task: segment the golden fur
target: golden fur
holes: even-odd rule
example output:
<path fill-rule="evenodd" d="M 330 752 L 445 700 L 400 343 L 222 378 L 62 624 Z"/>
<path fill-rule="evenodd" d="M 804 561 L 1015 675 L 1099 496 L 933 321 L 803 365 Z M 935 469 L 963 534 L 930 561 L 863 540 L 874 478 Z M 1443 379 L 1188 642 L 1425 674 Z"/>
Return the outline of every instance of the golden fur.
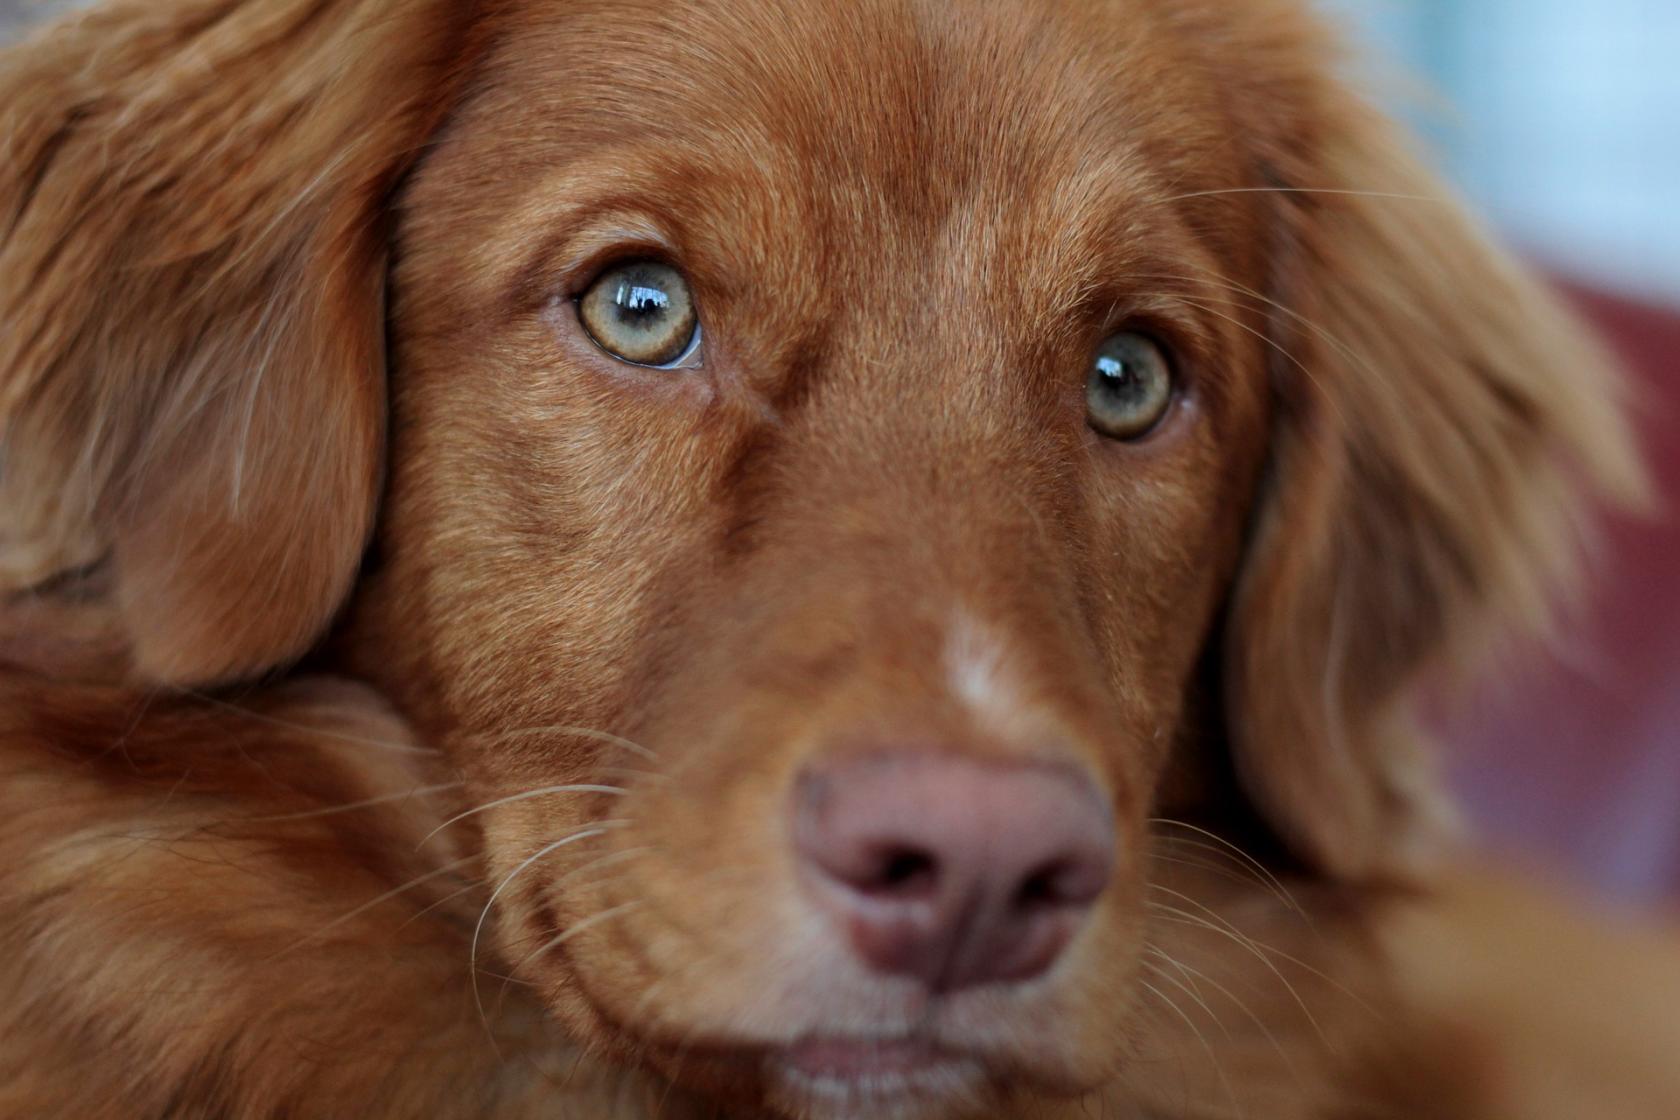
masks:
<path fill-rule="evenodd" d="M 1640 493 L 1613 376 L 1556 303 L 1507 261 L 1339 78 L 1336 45 L 1295 0 L 646 4 L 581 0 L 112 0 L 0 55 L 7 160 L 0 167 L 0 658 L 0 1115 L 88 1117 L 833 1115 L 761 1077 L 761 1053 L 809 1031 L 920 1025 L 986 1056 L 991 1083 L 915 1116 L 1562 1117 L 1614 1090 L 1619 1117 L 1675 1114 L 1659 1014 L 1605 1019 L 1601 1006 L 1680 985 L 1668 947 L 1641 943 L 1623 972 L 1566 910 L 1463 871 L 1411 712 L 1421 680 L 1510 624 L 1535 625 L 1572 574 L 1588 502 Z M 858 974 L 801 907 L 781 806 L 801 765 L 906 739 L 991 758 L 1056 757 L 1099 779 L 1120 819 L 1121 868 L 1086 931 L 1045 981 L 921 1002 Z M 582 338 L 567 301 L 607 261 L 653 251 L 687 270 L 705 319 L 705 370 L 676 376 L 617 368 Z M 1106 444 L 1084 427 L 1080 372 L 1094 340 L 1128 322 L 1171 340 L 1190 385 L 1170 424 L 1145 444 Z M 1501 950 L 1533 929 L 1605 990 L 1550 985 L 1558 963 Z"/>

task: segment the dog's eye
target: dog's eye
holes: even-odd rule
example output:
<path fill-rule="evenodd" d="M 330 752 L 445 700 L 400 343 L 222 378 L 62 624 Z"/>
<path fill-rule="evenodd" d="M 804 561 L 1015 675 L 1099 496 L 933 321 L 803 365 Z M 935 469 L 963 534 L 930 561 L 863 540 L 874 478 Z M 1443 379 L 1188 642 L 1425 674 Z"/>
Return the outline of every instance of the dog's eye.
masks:
<path fill-rule="evenodd" d="M 1087 382 L 1087 405 L 1089 424 L 1100 433 L 1113 439 L 1134 440 L 1148 434 L 1164 417 L 1173 401 L 1175 381 L 1171 365 L 1163 349 L 1149 337 L 1135 332 L 1122 332 L 1107 339 L 1099 347 L 1093 359 Z"/>
<path fill-rule="evenodd" d="M 699 345 L 699 325 L 689 286 L 680 272 L 666 264 L 648 259 L 614 264 L 599 275 L 578 300 L 578 316 L 587 333 L 601 349 L 621 360 L 639 365 L 670 368 L 693 356 Z"/>

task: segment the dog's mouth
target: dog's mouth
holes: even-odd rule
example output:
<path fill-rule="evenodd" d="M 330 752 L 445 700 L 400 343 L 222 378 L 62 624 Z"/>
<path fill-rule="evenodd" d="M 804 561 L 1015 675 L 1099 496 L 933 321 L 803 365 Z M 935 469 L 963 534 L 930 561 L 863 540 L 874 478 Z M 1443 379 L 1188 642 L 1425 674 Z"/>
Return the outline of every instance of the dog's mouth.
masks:
<path fill-rule="evenodd" d="M 599 879 L 554 880 L 533 890 L 544 902 L 519 916 L 528 933 L 511 944 L 550 946 L 518 956 L 515 973 L 530 976 L 555 1010 L 630 1062 L 647 1066 L 682 1090 L 800 1117 L 889 1117 L 940 1120 L 1019 1093 L 1059 1098 L 1088 1091 L 1113 1069 L 1112 1029 L 1128 1007 L 1141 908 L 1135 862 L 1121 863 L 1112 799 L 1084 768 L 917 750 L 844 756 L 748 793 L 784 807 L 768 837 L 744 830 L 702 847 L 693 838 L 712 834 L 690 816 L 670 824 L 661 787 L 621 811 L 638 813 L 639 829 L 613 831 L 602 846 L 635 854 L 624 871 Z M 739 791 L 731 804 L 758 804 Z"/>
<path fill-rule="evenodd" d="M 607 1028 L 633 1059 L 649 1064 L 678 1085 L 710 1097 L 769 1107 L 774 1114 L 825 1120 L 937 1120 L 976 1113 L 1004 1096 L 1019 1094 L 1060 1099 L 1088 1092 L 1113 1072 L 1105 1048 L 1081 1045 L 1067 1027 L 1078 1011 L 1042 990 L 1024 994 L 1003 988 L 950 995 L 919 994 L 820 985 L 790 992 L 768 985 L 756 990 L 757 997 L 706 1013 L 692 1008 L 653 1010 L 643 994 L 632 999 L 628 1015 L 622 1001 L 595 999 L 589 969 L 569 973 L 567 988 L 589 1000 L 598 1026 Z"/>

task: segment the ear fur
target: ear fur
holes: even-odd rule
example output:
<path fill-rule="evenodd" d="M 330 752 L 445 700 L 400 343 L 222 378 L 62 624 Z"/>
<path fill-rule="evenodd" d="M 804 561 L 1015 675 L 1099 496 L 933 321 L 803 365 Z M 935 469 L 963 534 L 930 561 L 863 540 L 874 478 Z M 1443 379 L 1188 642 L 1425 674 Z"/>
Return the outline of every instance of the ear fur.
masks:
<path fill-rule="evenodd" d="M 444 0 L 126 0 L 66 20 L 0 55 L 0 99 L 7 116 L 0 189 L 0 591 L 17 594 L 97 567 L 103 605 L 133 674 L 158 683 L 201 684 L 259 673 L 301 654 L 326 627 L 352 582 L 375 513 L 384 424 L 384 200 L 438 122 L 459 71 L 471 4 Z M 0 650 L 31 648 L 39 636 L 15 632 L 52 616 L 34 607 L 0 613 Z"/>
<path fill-rule="evenodd" d="M 1300 111 L 1277 114 L 1295 129 L 1264 156 L 1288 190 L 1272 195 L 1280 237 L 1276 283 L 1277 403 L 1271 470 L 1232 609 L 1226 651 L 1227 717 L 1238 769 L 1250 794 L 1295 850 L 1322 870 L 1351 877 L 1407 866 L 1435 833 L 1437 793 L 1407 710 L 1425 671 L 1481 646 L 1492 626 L 1544 626 L 1551 595 L 1574 576 L 1590 501 L 1638 502 L 1644 480 L 1622 415 L 1622 388 L 1604 356 L 1560 304 L 1490 243 L 1380 117 L 1326 77 L 1289 91 Z M 1253 136 L 1277 133 L 1256 120 Z"/>

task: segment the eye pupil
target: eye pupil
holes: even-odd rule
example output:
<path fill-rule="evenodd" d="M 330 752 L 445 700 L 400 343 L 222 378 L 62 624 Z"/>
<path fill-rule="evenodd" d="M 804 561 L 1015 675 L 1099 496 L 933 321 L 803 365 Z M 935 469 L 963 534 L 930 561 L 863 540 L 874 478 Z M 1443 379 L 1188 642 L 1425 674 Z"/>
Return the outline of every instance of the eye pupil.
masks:
<path fill-rule="evenodd" d="M 1118 396 L 1136 394 L 1140 382 L 1129 364 L 1112 356 L 1102 355 L 1097 360 L 1097 369 L 1108 391 Z"/>
<path fill-rule="evenodd" d="M 621 282 L 614 301 L 621 310 L 621 319 L 626 322 L 634 322 L 668 310 L 671 303 L 669 295 L 658 288 Z"/>
<path fill-rule="evenodd" d="M 578 299 L 578 318 L 591 339 L 607 354 L 632 364 L 669 368 L 698 352 L 699 326 L 688 283 L 677 269 L 658 261 L 643 260 L 608 266 Z"/>

